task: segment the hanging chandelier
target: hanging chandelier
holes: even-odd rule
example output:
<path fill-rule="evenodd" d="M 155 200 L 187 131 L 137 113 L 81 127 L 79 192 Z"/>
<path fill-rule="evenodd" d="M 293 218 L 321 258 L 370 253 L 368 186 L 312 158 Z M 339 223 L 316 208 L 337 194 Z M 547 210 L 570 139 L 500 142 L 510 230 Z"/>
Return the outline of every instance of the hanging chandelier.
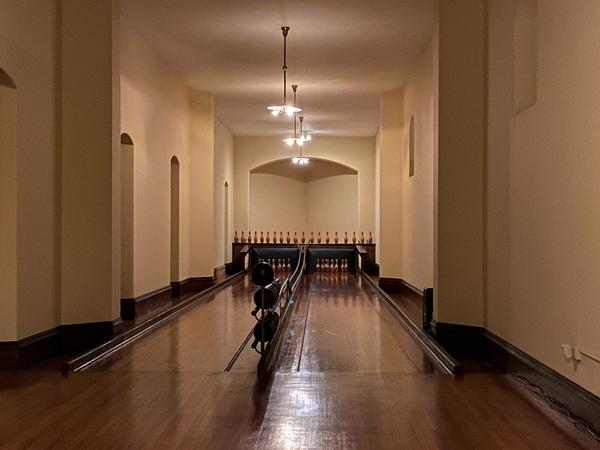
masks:
<path fill-rule="evenodd" d="M 295 143 L 297 143 L 302 146 L 303 142 L 299 142 L 299 140 L 297 137 L 296 113 L 293 113 L 294 117 L 294 133 L 293 137 L 282 140 L 285 142 L 290 146 L 291 146 Z M 294 107 L 296 107 L 297 95 L 297 91 L 298 85 L 292 85 L 292 87 L 294 95 Z"/>
<path fill-rule="evenodd" d="M 295 113 L 302 111 L 301 109 L 295 106 L 287 105 L 287 37 L 290 27 L 280 27 L 283 33 L 284 41 L 284 52 L 283 75 L 283 82 L 284 86 L 283 93 L 283 104 L 276 106 L 269 106 L 267 109 L 271 111 L 274 116 L 277 116 L 284 113 L 291 117 Z"/>
<path fill-rule="evenodd" d="M 303 157 L 302 153 L 304 140 L 303 137 L 303 121 L 304 117 L 300 116 L 302 117 L 299 117 L 300 123 L 300 130 L 301 138 L 296 138 L 295 140 L 296 144 L 298 144 L 300 150 L 299 157 L 296 157 L 292 158 L 292 162 L 295 164 L 305 165 L 309 163 L 309 159 L 304 157 Z M 294 123 L 295 127 L 294 127 L 296 130 L 296 125 Z M 294 117 L 294 121 L 295 123 L 295 119 Z"/>

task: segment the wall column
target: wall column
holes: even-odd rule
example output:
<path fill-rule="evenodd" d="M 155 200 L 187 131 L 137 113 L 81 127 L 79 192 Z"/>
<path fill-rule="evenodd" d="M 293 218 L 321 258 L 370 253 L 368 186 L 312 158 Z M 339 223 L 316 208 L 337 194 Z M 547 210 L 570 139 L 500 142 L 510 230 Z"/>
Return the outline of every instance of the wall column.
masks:
<path fill-rule="evenodd" d="M 117 332 L 120 313 L 120 89 L 118 51 L 119 21 L 118 0 L 100 0 L 93 2 L 82 2 L 78 0 L 62 0 L 62 54 L 61 67 L 62 107 L 61 128 L 62 154 L 62 201 L 61 324 L 95 323 L 94 332 L 85 334 L 91 341 L 104 339 Z"/>
<path fill-rule="evenodd" d="M 379 145 L 380 149 L 380 241 L 378 248 L 380 255 L 380 277 L 402 279 L 402 174 L 403 148 L 404 138 L 402 129 L 403 117 L 402 91 L 392 91 L 381 94 L 380 129 Z"/>
<path fill-rule="evenodd" d="M 435 230 L 435 243 L 434 294 L 436 298 L 434 316 L 438 322 L 477 326 L 483 326 L 483 239 L 484 195 L 483 191 L 486 111 L 484 102 L 486 77 L 485 64 L 485 2 L 474 0 L 439 0 L 439 38 L 435 44 L 439 45 L 438 146 L 436 153 L 437 169 L 436 173 Z"/>
<path fill-rule="evenodd" d="M 190 277 L 193 284 L 193 290 L 200 290 L 214 283 L 214 250 L 213 246 L 214 226 L 214 109 L 213 94 L 189 90 L 190 116 L 190 258 Z"/>

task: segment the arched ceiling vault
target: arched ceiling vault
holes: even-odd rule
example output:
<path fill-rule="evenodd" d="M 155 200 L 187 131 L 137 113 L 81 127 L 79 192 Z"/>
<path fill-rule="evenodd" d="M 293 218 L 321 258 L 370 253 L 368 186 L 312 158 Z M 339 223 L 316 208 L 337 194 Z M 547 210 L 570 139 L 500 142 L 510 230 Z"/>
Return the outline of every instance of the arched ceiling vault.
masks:
<path fill-rule="evenodd" d="M 357 175 L 358 171 L 342 164 L 328 160 L 311 158 L 309 165 L 302 165 L 294 164 L 291 159 L 286 159 L 274 161 L 250 170 L 251 174 L 265 174 L 276 175 L 307 183 L 321 179 L 344 175 Z"/>

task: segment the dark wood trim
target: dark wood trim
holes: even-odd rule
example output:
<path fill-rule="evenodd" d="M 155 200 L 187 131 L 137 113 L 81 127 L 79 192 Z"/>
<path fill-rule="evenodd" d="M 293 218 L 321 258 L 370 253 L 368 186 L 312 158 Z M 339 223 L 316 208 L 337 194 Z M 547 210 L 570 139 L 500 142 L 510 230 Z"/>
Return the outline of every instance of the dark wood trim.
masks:
<path fill-rule="evenodd" d="M 76 353 L 84 351 L 114 337 L 122 332 L 123 319 L 119 318 L 112 321 L 89 323 L 66 325 L 61 325 L 62 339 L 62 351 L 65 353 Z"/>
<path fill-rule="evenodd" d="M 464 370 L 463 366 L 430 335 L 412 321 L 388 294 L 369 276 L 363 272 L 361 272 L 362 277 L 369 282 L 379 297 L 390 309 L 394 313 L 406 330 L 410 333 L 417 343 L 425 352 L 431 362 L 443 373 L 459 375 L 463 374 Z"/>
<path fill-rule="evenodd" d="M 178 282 L 171 282 L 172 292 L 172 297 L 180 297 L 185 295 L 191 292 L 200 292 L 214 285 L 215 283 L 215 276 L 211 277 L 197 277 L 189 278 L 185 280 Z"/>
<path fill-rule="evenodd" d="M 62 364 L 61 371 L 75 371 L 81 369 L 110 351 L 117 347 L 125 344 L 139 335 L 161 324 L 172 316 L 181 312 L 185 309 L 208 297 L 215 292 L 237 281 L 247 274 L 244 271 L 226 279 L 219 283 L 189 298 L 145 321 L 133 328 L 107 341 L 67 362 Z"/>
<path fill-rule="evenodd" d="M 135 319 L 136 318 L 162 306 L 169 302 L 172 297 L 172 288 L 170 285 L 134 298 L 121 299 L 121 317 L 125 320 Z"/>
<path fill-rule="evenodd" d="M 402 279 L 390 278 L 382 277 L 384 278 L 379 278 L 379 285 L 385 292 L 390 293 L 399 293 L 414 301 L 423 301 L 423 291 L 419 289 Z"/>
<path fill-rule="evenodd" d="M 482 327 L 476 327 L 453 324 L 433 322 L 436 338 L 452 354 L 478 357 L 486 360 L 502 373 L 510 373 L 518 375 L 526 379 L 563 405 L 571 414 L 584 420 L 596 431 L 600 431 L 600 398 L 542 363 L 500 337 Z"/>
<path fill-rule="evenodd" d="M 223 265 L 214 269 L 214 275 L 215 279 L 220 276 L 224 276 L 226 273 L 226 265 Z"/>
<path fill-rule="evenodd" d="M 64 325 L 56 327 L 17 341 L 5 342 L 0 342 L 0 370 L 6 370 L 27 369 L 35 366 L 62 353 L 80 352 L 88 349 L 122 332 L 122 322 L 120 318 L 112 321 L 80 324 Z"/>

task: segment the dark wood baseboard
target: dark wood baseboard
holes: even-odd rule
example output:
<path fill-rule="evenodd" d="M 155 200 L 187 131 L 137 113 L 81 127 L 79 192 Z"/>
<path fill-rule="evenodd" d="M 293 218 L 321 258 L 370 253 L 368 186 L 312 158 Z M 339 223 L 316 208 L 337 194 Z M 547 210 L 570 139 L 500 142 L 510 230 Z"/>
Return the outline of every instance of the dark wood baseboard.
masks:
<path fill-rule="evenodd" d="M 112 321 L 66 325 L 59 326 L 42 332 L 18 341 L 6 342 L 0 342 L 0 370 L 9 370 L 28 369 L 63 353 L 75 353 L 87 350 L 113 337 L 122 332 L 122 319 L 118 318 Z"/>
<path fill-rule="evenodd" d="M 214 269 L 214 276 L 215 280 L 216 278 L 224 276 L 226 273 L 226 265 L 224 265 Z"/>
<path fill-rule="evenodd" d="M 502 373 L 512 373 L 520 376 L 537 386 L 548 395 L 559 402 L 574 415 L 584 420 L 596 431 L 600 431 L 600 398 L 542 363 L 505 340 L 484 328 L 444 323 L 432 322 L 433 328 L 436 338 L 441 345 L 452 354 L 476 357 L 486 360 Z"/>
<path fill-rule="evenodd" d="M 403 295 L 411 300 L 416 301 L 422 301 L 423 297 L 423 291 L 420 290 L 402 279 L 390 278 L 379 278 L 379 285 L 385 292 L 390 293 L 399 293 Z"/>
<path fill-rule="evenodd" d="M 121 299 L 121 315 L 122 319 L 127 320 L 134 319 L 164 305 L 169 302 L 172 297 L 172 288 L 170 285 L 134 298 Z"/>
<path fill-rule="evenodd" d="M 180 297 L 185 295 L 191 292 L 200 292 L 214 285 L 215 283 L 215 276 L 211 277 L 197 277 L 189 278 L 185 280 L 178 282 L 172 282 L 171 284 L 173 297 Z"/>

